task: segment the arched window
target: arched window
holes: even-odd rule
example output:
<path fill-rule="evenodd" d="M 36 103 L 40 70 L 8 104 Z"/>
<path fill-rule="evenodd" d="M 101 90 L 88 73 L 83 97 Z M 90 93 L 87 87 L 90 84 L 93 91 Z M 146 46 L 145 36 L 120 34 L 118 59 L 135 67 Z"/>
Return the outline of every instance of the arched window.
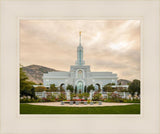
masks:
<path fill-rule="evenodd" d="M 83 78 L 83 72 L 84 71 L 80 70 L 78 72 L 78 78 Z"/>
<path fill-rule="evenodd" d="M 60 88 L 64 88 L 63 89 L 65 88 L 65 84 L 63 82 L 60 86 Z"/>
<path fill-rule="evenodd" d="M 96 90 L 100 90 L 101 88 L 99 83 L 95 83 L 97 84 L 94 86 L 96 86 Z"/>

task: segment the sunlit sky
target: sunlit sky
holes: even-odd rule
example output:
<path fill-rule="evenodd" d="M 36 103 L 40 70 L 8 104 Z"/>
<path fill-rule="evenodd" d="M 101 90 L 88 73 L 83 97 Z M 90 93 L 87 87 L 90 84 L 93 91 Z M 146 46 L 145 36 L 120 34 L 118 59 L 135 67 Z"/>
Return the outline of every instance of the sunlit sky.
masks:
<path fill-rule="evenodd" d="M 82 43 L 84 54 L 83 56 L 86 64 L 91 66 L 91 71 L 107 71 L 119 74 L 118 75 L 119 79 L 126 79 L 131 80 L 136 79 L 140 79 L 140 20 L 62 20 L 20 20 L 20 65 L 26 66 L 34 64 L 52 68 L 59 70 L 66 71 L 70 71 L 70 65 L 74 65 L 77 57 L 77 47 L 79 44 L 79 32 L 82 31 Z"/>

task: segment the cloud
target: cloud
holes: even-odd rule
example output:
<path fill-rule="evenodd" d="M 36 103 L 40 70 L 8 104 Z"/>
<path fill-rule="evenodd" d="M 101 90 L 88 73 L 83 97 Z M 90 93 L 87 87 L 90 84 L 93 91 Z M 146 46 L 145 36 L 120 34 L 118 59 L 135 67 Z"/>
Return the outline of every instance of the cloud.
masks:
<path fill-rule="evenodd" d="M 75 64 L 77 53 L 77 47 L 79 43 L 79 31 L 82 31 L 82 43 L 84 50 L 84 59 L 87 65 L 91 65 L 91 71 L 110 71 L 118 74 L 119 79 L 120 78 L 132 80 L 135 79 L 140 79 L 140 20 L 55 20 L 20 20 L 20 63 L 25 66 L 27 65 L 34 64 L 42 65 L 60 70 L 69 71 L 71 65 Z"/>

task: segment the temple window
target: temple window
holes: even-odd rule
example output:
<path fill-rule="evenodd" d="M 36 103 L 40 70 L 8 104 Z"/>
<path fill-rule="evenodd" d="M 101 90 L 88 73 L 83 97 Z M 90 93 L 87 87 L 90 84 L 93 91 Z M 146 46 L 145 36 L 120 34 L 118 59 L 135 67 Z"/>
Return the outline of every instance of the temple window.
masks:
<path fill-rule="evenodd" d="M 83 74 L 82 70 L 79 70 L 78 73 L 78 78 L 83 78 Z"/>

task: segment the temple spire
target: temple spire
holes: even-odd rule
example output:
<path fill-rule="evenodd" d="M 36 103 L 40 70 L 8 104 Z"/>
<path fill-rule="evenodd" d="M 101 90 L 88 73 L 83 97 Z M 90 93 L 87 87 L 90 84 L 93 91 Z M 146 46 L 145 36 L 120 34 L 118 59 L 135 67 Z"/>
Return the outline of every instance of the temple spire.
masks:
<path fill-rule="evenodd" d="M 79 33 L 79 44 L 81 47 L 81 30 Z"/>
<path fill-rule="evenodd" d="M 79 46 L 77 48 L 77 58 L 76 65 L 84 65 L 85 63 L 85 61 L 83 59 L 83 48 L 81 44 L 81 32 L 79 32 Z"/>

